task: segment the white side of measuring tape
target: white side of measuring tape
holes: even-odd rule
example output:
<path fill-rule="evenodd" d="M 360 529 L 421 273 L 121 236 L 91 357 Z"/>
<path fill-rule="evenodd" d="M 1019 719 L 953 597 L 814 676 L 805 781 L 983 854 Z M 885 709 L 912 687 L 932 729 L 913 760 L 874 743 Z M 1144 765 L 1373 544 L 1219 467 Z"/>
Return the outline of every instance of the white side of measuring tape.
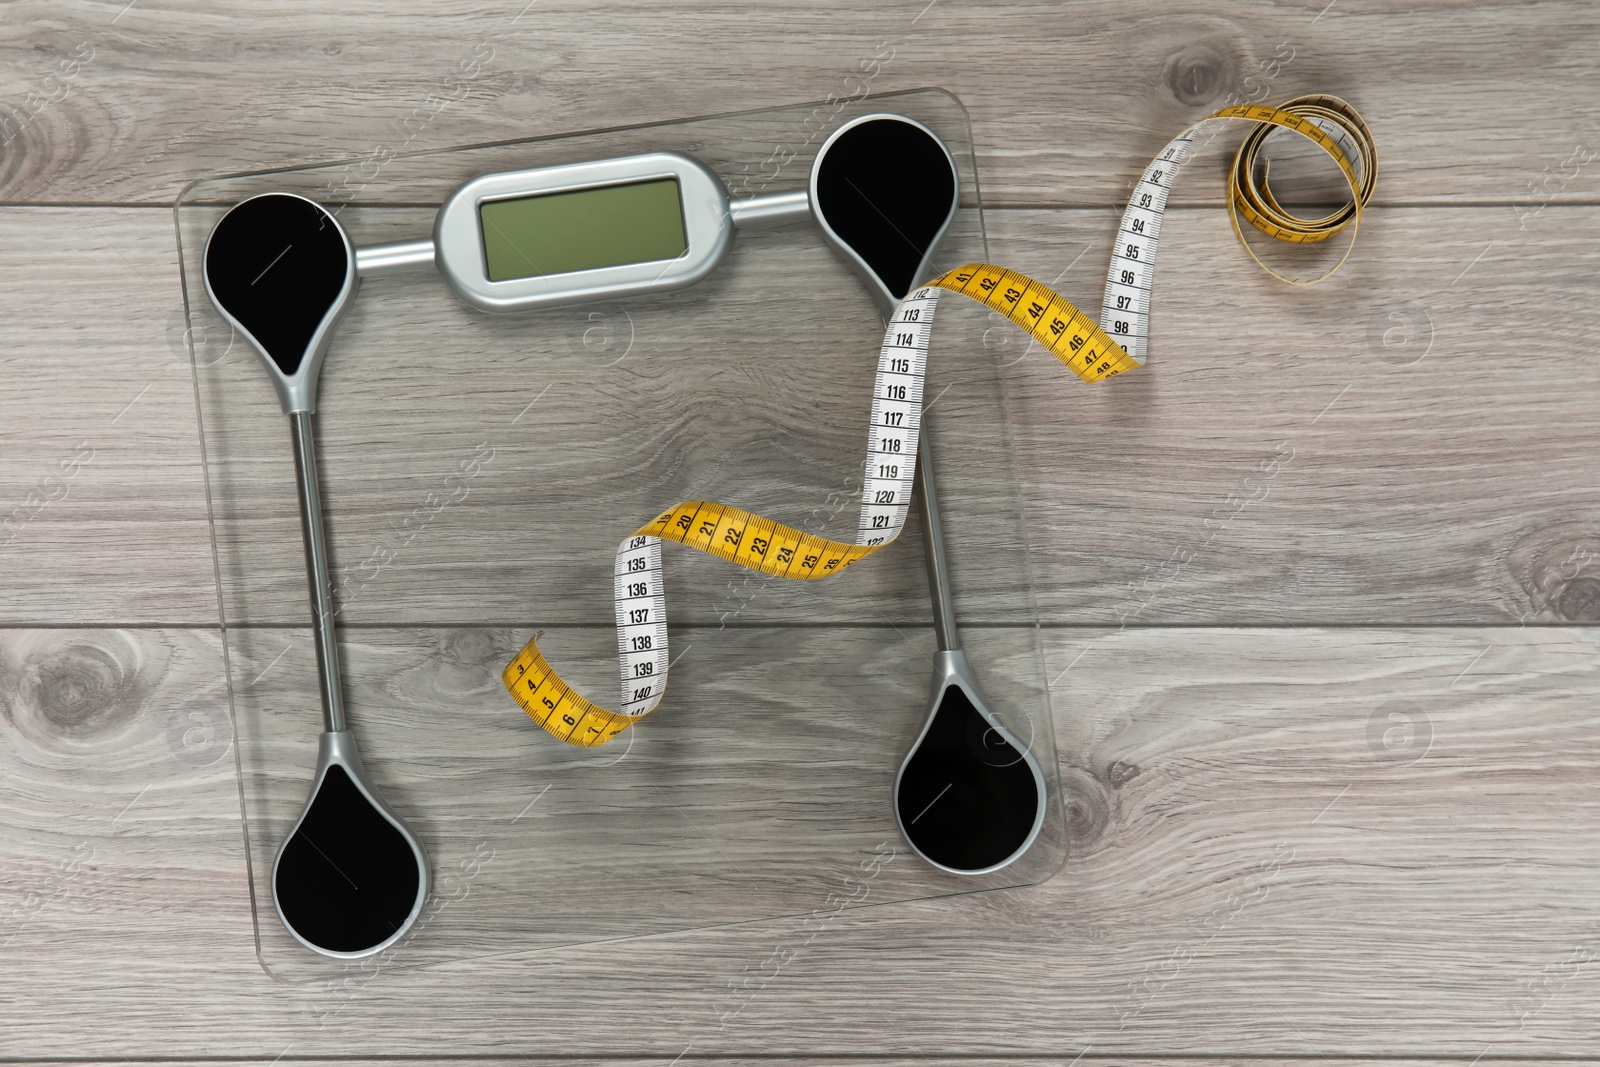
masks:
<path fill-rule="evenodd" d="M 1234 119 L 1210 118 L 1195 124 L 1173 139 L 1145 169 L 1120 219 L 1102 303 L 1100 326 L 1142 366 L 1148 354 L 1151 304 L 1156 257 L 1169 193 L 1184 163 L 1191 158 L 1198 135 L 1210 126 L 1214 132 Z M 1312 115 L 1304 119 L 1332 138 L 1341 154 L 1350 162 L 1359 180 L 1365 181 L 1364 162 L 1352 136 L 1337 123 Z M 1294 133 L 1281 127 L 1273 130 L 1268 137 Z"/>

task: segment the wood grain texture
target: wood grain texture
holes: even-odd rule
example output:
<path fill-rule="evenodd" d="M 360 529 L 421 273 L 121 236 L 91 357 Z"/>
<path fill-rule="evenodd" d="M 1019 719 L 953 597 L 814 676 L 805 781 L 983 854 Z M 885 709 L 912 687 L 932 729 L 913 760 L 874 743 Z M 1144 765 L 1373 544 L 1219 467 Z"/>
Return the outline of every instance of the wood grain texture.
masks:
<path fill-rule="evenodd" d="M 845 912 L 820 926 L 780 922 L 305 986 L 274 985 L 254 961 L 231 760 L 196 736 L 188 761 L 172 747 L 173 716 L 217 706 L 216 638 L 182 631 L 7 631 L 4 810 L 8 1057 L 448 1056 L 562 1052 L 633 1058 L 955 1054 L 1134 1059 L 1141 1055 L 1304 1057 L 1325 1055 L 1535 1058 L 1595 1047 L 1590 991 L 1599 944 L 1589 873 L 1600 858 L 1592 710 L 1600 643 L 1578 628 L 1256 630 L 1162 629 L 1051 634 L 1050 659 L 1075 858 L 1039 889 Z M 38 694 L 56 688 L 81 693 L 69 714 L 46 714 Z"/>
<path fill-rule="evenodd" d="M 975 117 L 986 187 L 997 202 L 1107 204 L 1122 195 L 1147 158 L 1186 123 L 1234 99 L 1278 101 L 1307 92 L 1342 93 L 1371 117 L 1383 154 L 1384 201 L 1525 201 L 1529 212 L 1549 200 L 1595 199 L 1595 99 L 1597 26 L 1584 3 L 1438 2 L 1401 12 L 1382 4 L 1226 2 L 1200 9 L 1167 3 L 1131 7 L 1108 0 L 1058 5 L 909 3 L 864 10 L 838 2 L 744 6 L 592 2 L 554 7 L 450 1 L 401 17 L 381 0 L 327 6 L 310 0 L 218 5 L 190 0 L 133 6 L 35 0 L 11 5 L 0 53 L 0 100 L 20 117 L 0 175 L 0 194 L 9 200 L 168 202 L 196 176 L 649 121 L 937 83 L 961 95 Z M 1216 203 L 1220 186 L 1201 178 L 1184 195 Z"/>
<path fill-rule="evenodd" d="M 181 293 L 169 211 L 139 210 L 120 215 L 86 208 L 0 210 L 0 320 L 5 322 L 5 397 L 0 429 L 6 460 L 0 467 L 0 580 L 6 591 L 3 621 L 47 618 L 62 624 L 158 620 L 192 623 L 215 616 L 215 592 Z"/>
<path fill-rule="evenodd" d="M 1150 365 L 1102 387 L 1084 387 L 1013 332 L 949 301 L 945 321 L 957 340 L 934 355 L 933 381 L 1003 363 L 1009 376 L 1040 609 L 1046 622 L 1587 622 L 1600 616 L 1600 520 L 1587 462 L 1595 428 L 1595 370 L 1572 353 L 1595 328 L 1593 208 L 1552 208 L 1522 237 L 1495 238 L 1493 210 L 1373 210 L 1346 271 L 1318 289 L 1293 291 L 1253 269 L 1216 209 L 1175 213 L 1166 237 Z M 11 284 L 2 296 L 13 340 L 6 471 L 5 618 L 15 622 L 207 622 L 215 615 L 205 515 L 182 335 L 166 211 L 6 209 Z M 424 290 L 397 324 L 365 319 L 366 349 L 393 380 L 364 385 L 332 363 L 328 396 L 340 409 L 322 428 L 336 561 L 358 569 L 482 441 L 462 419 L 504 385 L 499 365 L 459 368 L 431 438 L 426 405 L 398 410 L 406 449 L 421 439 L 435 463 L 402 468 L 383 459 L 394 446 L 395 397 L 427 397 L 437 346 L 415 347 L 445 320 L 467 339 L 509 331 L 504 323 L 468 322 L 445 294 Z M 739 355 L 738 327 L 701 316 L 689 339 L 667 316 L 626 320 L 653 372 L 625 379 L 583 347 L 588 318 L 555 314 L 543 358 L 509 333 L 506 350 L 549 360 L 511 400 L 525 403 L 554 381 L 568 397 L 640 402 L 691 386 L 733 404 L 755 375 L 785 372 Z M 522 491 L 525 472 L 551 463 L 546 423 L 530 437 L 493 437 L 506 459 L 470 505 L 444 513 L 394 566 L 349 617 L 374 622 L 398 608 L 420 622 L 446 620 L 463 581 L 485 586 L 525 564 L 523 533 L 495 528 L 486 501 Z M 991 253 L 1089 303 L 1097 292 L 1110 211 L 993 211 Z M 813 479 L 797 497 L 819 522 L 838 509 L 860 430 L 853 413 L 859 382 L 847 381 L 772 419 L 790 426 L 772 469 Z M 245 445 L 276 461 L 245 506 L 276 523 L 252 543 L 276 555 L 266 611 L 298 622 L 302 593 L 283 427 L 264 390 Z M 640 514 L 719 471 L 730 495 L 761 487 L 725 468 L 726 449 L 672 426 L 673 440 L 616 441 L 617 450 L 680 453 L 680 480 L 638 500 Z M 603 549 L 546 539 L 539 568 L 595 624 L 606 622 Z M 785 254 L 745 256 L 726 296 L 737 307 L 789 269 L 838 272 L 826 254 L 795 237 Z M 871 591 L 898 622 L 923 617 L 915 524 Z M 955 510 L 984 501 L 994 468 L 981 452 L 948 447 L 941 466 Z M 617 463 L 604 449 L 587 466 L 560 463 L 540 489 L 550 520 L 585 501 L 587 482 Z M 680 622 L 722 622 L 728 567 L 681 553 L 692 582 L 713 582 L 719 597 L 674 601 Z M 967 611 L 1001 611 L 1007 588 L 979 570 Z M 847 317 L 817 317 L 829 349 L 846 354 L 860 341 Z M 492 621 L 522 622 L 523 587 L 509 584 Z M 708 343 L 724 354 L 715 366 L 669 361 L 674 352 Z M 819 590 L 774 590 L 773 612 L 802 610 Z M 56 292 L 108 312 L 64 320 Z M 606 398 L 605 382 L 630 382 L 647 391 Z M 238 346 L 225 360 L 250 375 L 252 358 Z M 515 554 L 477 572 L 495 544 Z M 1240 337 L 1240 306 L 1254 324 Z"/>
<path fill-rule="evenodd" d="M 1006 367 L 1040 614 L 1050 624 L 1585 622 L 1600 618 L 1600 514 L 1588 470 L 1600 381 L 1590 363 L 1543 342 L 1553 316 L 1573 338 L 1594 331 L 1595 208 L 1550 208 L 1521 237 L 1496 229 L 1494 209 L 1375 209 L 1343 274 L 1304 291 L 1274 283 L 1243 256 L 1218 209 L 1175 212 L 1165 238 L 1150 365 L 1103 386 L 1085 387 L 1015 331 L 949 299 L 932 370 L 934 390 Z M 524 518 L 550 521 L 589 507 L 596 478 L 648 473 L 632 510 L 645 515 L 687 493 L 718 492 L 807 521 L 847 521 L 861 382 L 789 383 L 786 365 L 743 350 L 736 322 L 719 320 L 710 296 L 688 325 L 644 307 L 553 313 L 537 332 L 470 316 L 442 290 L 403 279 L 406 314 L 389 327 L 357 310 L 343 364 L 330 363 L 322 437 L 335 560 L 352 578 L 351 621 L 449 620 L 469 588 L 486 622 L 520 624 L 535 590 L 573 606 L 563 621 L 607 622 L 604 547 L 541 537 L 534 569 Z M 208 537 L 167 211 L 14 207 L 1 213 L 14 283 L 1 297 L 14 342 L 7 407 L 6 542 L 0 556 L 8 621 L 207 623 L 216 616 Z M 251 559 L 268 581 L 249 590 L 263 617 L 298 623 L 304 600 L 285 431 L 264 387 L 255 412 L 224 438 L 260 472 L 240 507 L 258 520 Z M 1094 302 L 1111 211 L 990 211 L 991 255 Z M 941 470 L 957 521 L 977 522 L 1001 457 L 988 455 L 982 427 L 934 411 L 947 442 Z M 836 271 L 828 256 L 800 235 L 778 236 L 773 249 L 749 248 L 716 296 L 733 308 L 755 307 L 786 270 Z M 895 622 L 920 621 L 924 608 L 914 520 L 904 543 L 836 595 L 869 597 Z M 353 581 L 485 440 L 503 456 L 462 505 L 438 512 L 377 583 Z M 687 551 L 673 557 L 680 589 L 712 591 L 673 602 L 679 622 L 715 625 L 744 603 L 739 573 Z M 438 331 L 507 343 L 539 365 L 512 379 L 494 363 L 454 363 L 448 393 L 437 389 Z M 611 434 L 585 404 L 648 403 L 687 389 L 705 401 L 659 432 Z M 755 467 L 730 464 L 727 415 L 753 387 L 809 401 L 769 411 L 749 427 L 780 427 L 779 444 L 748 440 Z M 957 575 L 965 613 L 1005 613 L 1018 563 L 994 557 Z M 861 329 L 817 306 L 799 349 L 847 356 L 862 344 Z M 855 611 L 826 589 L 769 584 L 768 616 Z M 257 372 L 249 353 L 196 318 L 201 340 L 243 385 Z M 561 392 L 519 425 L 478 432 L 498 410 L 509 420 L 549 385 Z M 626 328 L 632 363 L 609 365 Z M 839 271 L 837 300 L 863 303 Z M 940 402 L 959 416 L 965 386 Z M 596 327 L 609 331 L 599 351 L 583 340 Z M 539 497 L 527 497 L 529 472 L 542 470 Z M 97 311 L 63 321 L 62 303 Z M 1002 523 L 983 537 L 1014 537 Z M 621 534 L 596 527 L 600 545 Z"/>
<path fill-rule="evenodd" d="M 1420 1063 L 1585 1062 L 1598 1046 L 1594 691 L 1600 678 L 1600 519 L 1586 459 L 1595 428 L 1594 309 L 1600 19 L 1580 1 L 1440 0 L 1405 11 L 1374 3 L 911 3 L 904 6 L 444 3 L 402 12 L 389 3 L 18 0 L 0 18 L 0 202 L 0 306 L 8 387 L 0 412 L 0 844 L 0 1062 L 103 1062 L 860 1063 Z M 235 753 L 221 640 L 185 331 L 169 205 L 195 176 L 628 124 L 925 85 L 948 87 L 972 112 L 994 257 L 1094 305 L 1117 205 L 1149 156 L 1185 123 L 1228 101 L 1337 91 L 1372 120 L 1384 161 L 1379 196 L 1345 272 L 1317 290 L 1285 290 L 1247 263 L 1221 218 L 1220 146 L 1184 180 L 1168 229 L 1149 368 L 1090 390 L 973 312 L 962 345 L 1010 376 L 1016 437 L 1073 856 L 1059 876 L 1033 889 L 861 910 L 294 986 L 272 982 L 256 959 Z M 373 589 L 417 628 L 351 628 L 352 685 L 367 704 L 419 709 L 419 723 L 492 691 L 487 669 L 520 631 L 447 627 L 438 583 L 504 575 L 504 532 L 472 501 L 439 515 Z M 339 469 L 418 439 L 450 467 L 473 440 L 452 421 L 488 395 L 465 377 L 445 417 L 418 414 L 439 380 L 399 370 L 396 419 L 332 424 L 324 446 Z M 434 489 L 429 478 L 379 462 L 370 479 L 330 475 L 337 555 L 357 564 Z M 737 352 L 732 318 L 707 317 L 703 337 L 731 366 L 678 374 L 662 357 L 685 344 L 669 318 L 641 316 L 638 342 L 657 360 L 654 396 L 692 389 L 724 402 L 762 372 Z M 553 378 L 592 398 L 608 375 L 587 314 L 551 322 Z M 772 410 L 814 465 L 854 462 L 854 421 Z M 922 622 L 914 532 L 867 593 L 893 620 Z M 963 612 L 1000 611 L 1018 559 L 993 551 L 962 577 Z M 585 683 L 608 690 L 604 597 L 592 628 L 560 636 Z M 984 499 L 998 464 L 976 440 L 946 460 L 954 500 Z M 747 587 L 721 605 L 675 601 L 678 621 L 756 634 L 766 597 L 728 617 Z M 301 592 L 291 551 L 247 602 L 297 625 Z M 764 892 L 801 896 L 824 887 L 756 840 Z M 570 598 L 591 587 L 586 550 L 546 553 L 539 572 Z M 463 734 L 430 728 L 445 789 L 479 761 Z M 266 418 L 238 428 L 268 486 L 286 445 Z M 721 707 L 761 665 L 742 661 L 703 707 L 659 722 L 658 740 Z M 723 732 L 728 760 L 701 787 L 707 802 L 739 792 L 741 734 Z M 830 305 L 808 316 L 816 345 L 854 345 L 855 329 Z M 422 299 L 396 320 L 401 339 L 465 314 Z M 611 463 L 638 466 L 666 436 L 606 435 Z M 743 308 L 773 269 L 755 257 L 718 295 Z M 421 734 L 398 710 L 367 723 L 380 744 Z M 801 695 L 767 702 L 799 754 Z M 682 561 L 683 590 L 725 581 L 719 564 Z M 806 775 L 775 765 L 766 771 L 784 807 Z M 687 466 L 717 470 L 717 449 L 676 440 Z M 504 456 L 535 472 L 554 457 L 513 441 Z M 867 761 L 857 752 L 817 772 L 837 784 Z M 691 652 L 712 667 L 737 646 L 711 639 Z M 543 739 L 511 714 L 509 751 Z M 823 390 L 814 409 L 845 411 L 855 394 Z M 375 668 L 402 657 L 411 667 L 387 690 Z M 215 331 L 198 338 L 206 358 L 232 359 Z M 813 509 L 830 510 L 840 486 L 819 480 Z M 576 486 L 594 471 L 570 461 L 557 468 Z M 352 407 L 376 395 L 334 379 Z"/>
<path fill-rule="evenodd" d="M 1319 287 L 1289 288 L 1260 272 L 1237 245 L 1221 209 L 1177 212 L 1164 228 L 1148 365 L 1094 389 L 1061 382 L 1057 361 L 1006 331 L 991 336 L 993 357 L 1015 361 L 1017 439 L 1045 619 L 1084 623 L 1589 622 L 1599 617 L 1595 566 L 1600 510 L 1590 473 L 1600 375 L 1548 332 L 1555 321 L 1576 340 L 1600 327 L 1591 298 L 1595 243 L 1547 214 L 1526 236 L 1502 229 L 1489 209 L 1412 209 L 1371 212 L 1344 271 Z M 994 257 L 1047 279 L 1082 255 L 1058 282 L 1063 291 L 1097 303 L 1110 213 L 991 212 Z"/>

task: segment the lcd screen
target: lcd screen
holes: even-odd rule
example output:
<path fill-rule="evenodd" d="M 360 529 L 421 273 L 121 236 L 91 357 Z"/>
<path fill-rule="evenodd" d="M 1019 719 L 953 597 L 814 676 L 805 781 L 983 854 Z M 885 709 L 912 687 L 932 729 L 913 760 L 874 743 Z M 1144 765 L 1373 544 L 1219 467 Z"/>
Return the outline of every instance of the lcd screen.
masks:
<path fill-rule="evenodd" d="M 678 181 L 674 177 L 626 184 L 486 202 L 479 206 L 488 280 L 501 281 L 677 258 L 687 250 Z"/>

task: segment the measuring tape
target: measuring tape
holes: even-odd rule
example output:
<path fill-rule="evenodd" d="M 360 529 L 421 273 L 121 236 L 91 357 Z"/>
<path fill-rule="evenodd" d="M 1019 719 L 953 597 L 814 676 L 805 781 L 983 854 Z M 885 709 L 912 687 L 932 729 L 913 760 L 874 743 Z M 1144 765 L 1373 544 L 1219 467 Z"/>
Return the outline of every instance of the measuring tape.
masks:
<path fill-rule="evenodd" d="M 1098 381 L 1143 364 L 1148 350 L 1150 297 L 1161 226 L 1169 191 L 1201 132 L 1230 119 L 1258 124 L 1237 151 L 1230 174 L 1228 205 L 1235 232 L 1257 264 L 1282 279 L 1255 255 L 1238 224 L 1239 217 L 1275 239 L 1296 243 L 1322 241 L 1350 226 L 1353 238 L 1376 182 L 1377 158 L 1371 132 L 1355 110 L 1334 96 L 1308 96 L 1274 108 L 1254 104 L 1225 108 L 1185 130 L 1146 168 L 1121 218 L 1098 324 L 1043 283 L 1002 267 L 970 263 L 915 288 L 897 307 L 887 327 L 876 372 L 856 542 L 834 541 L 719 502 L 688 501 L 663 512 L 620 543 L 615 559 L 614 598 L 622 692 L 620 711 L 611 711 L 586 699 L 560 678 L 537 648 L 537 633 L 502 672 L 505 687 L 529 716 L 558 738 L 587 748 L 604 743 L 657 708 L 665 693 L 670 660 L 660 544 L 667 539 L 769 575 L 808 581 L 837 573 L 897 539 L 908 514 L 919 439 L 927 355 L 939 294 L 947 290 L 972 298 L 1016 323 L 1086 382 Z M 1261 151 L 1270 135 L 1285 129 L 1313 141 L 1337 163 L 1351 190 L 1351 203 L 1320 219 L 1304 220 L 1283 209 L 1271 192 Z"/>

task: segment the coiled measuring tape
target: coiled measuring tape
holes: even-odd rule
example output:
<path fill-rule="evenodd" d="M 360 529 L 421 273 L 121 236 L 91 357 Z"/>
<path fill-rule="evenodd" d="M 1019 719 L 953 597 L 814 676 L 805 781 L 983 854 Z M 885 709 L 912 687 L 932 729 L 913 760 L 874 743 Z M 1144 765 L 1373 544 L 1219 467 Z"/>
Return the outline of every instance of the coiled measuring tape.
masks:
<path fill-rule="evenodd" d="M 946 289 L 976 300 L 1018 325 L 1085 381 L 1095 382 L 1143 364 L 1148 350 L 1151 291 L 1161 226 L 1169 191 L 1202 132 L 1231 119 L 1258 124 L 1238 148 L 1230 174 L 1228 206 L 1235 231 L 1253 259 L 1273 276 L 1290 281 L 1260 261 L 1239 227 L 1239 217 L 1272 238 L 1295 243 L 1322 241 L 1350 226 L 1352 246 L 1362 210 L 1376 187 L 1377 154 L 1370 130 L 1354 108 L 1334 96 L 1307 96 L 1276 107 L 1249 105 L 1224 108 L 1182 132 L 1144 171 L 1121 218 L 1098 324 L 1048 286 L 1012 270 L 988 264 L 969 264 L 931 280 L 902 299 L 887 326 L 875 377 L 856 542 L 833 541 L 726 504 L 704 501 L 679 502 L 623 540 L 615 556 L 614 597 L 622 692 L 620 710 L 612 711 L 593 703 L 563 681 L 539 651 L 536 634 L 503 671 L 503 682 L 518 704 L 547 731 L 569 743 L 589 747 L 605 743 L 654 710 L 665 695 L 670 660 L 660 542 L 673 541 L 769 575 L 802 580 L 825 578 L 872 554 L 900 536 L 909 508 L 919 440 L 926 361 L 938 297 Z M 1350 187 L 1351 203 L 1319 219 L 1303 220 L 1281 206 L 1271 191 L 1261 149 L 1281 129 L 1312 140 L 1336 162 Z M 1349 254 L 1348 248 L 1324 278 L 1337 271 Z"/>

